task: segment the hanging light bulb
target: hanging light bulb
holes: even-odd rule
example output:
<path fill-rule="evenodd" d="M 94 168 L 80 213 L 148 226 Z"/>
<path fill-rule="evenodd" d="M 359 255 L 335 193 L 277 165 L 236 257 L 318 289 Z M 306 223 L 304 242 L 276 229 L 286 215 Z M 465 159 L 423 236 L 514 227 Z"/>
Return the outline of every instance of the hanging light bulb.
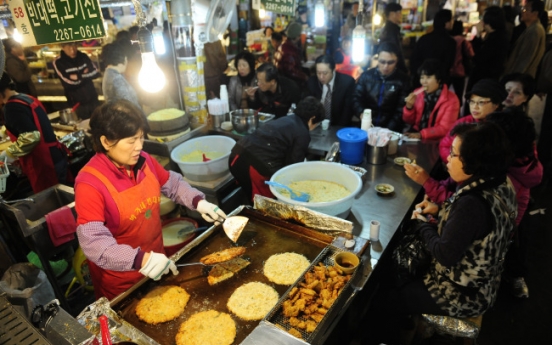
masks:
<path fill-rule="evenodd" d="M 352 58 L 353 62 L 361 62 L 364 60 L 365 54 L 366 34 L 366 30 L 361 25 L 357 25 L 353 31 L 352 36 Z"/>
<path fill-rule="evenodd" d="M 259 18 L 261 19 L 265 18 L 266 14 L 265 10 L 266 9 L 263 8 L 259 9 Z"/>
<path fill-rule="evenodd" d="M 139 42 L 142 59 L 142 66 L 138 76 L 138 83 L 146 92 L 153 93 L 160 91 L 164 86 L 166 81 L 163 73 L 157 64 L 155 58 L 153 51 L 153 37 L 149 30 L 141 26 L 137 34 Z"/>
<path fill-rule="evenodd" d="M 378 13 L 374 15 L 373 19 L 373 23 L 377 26 L 379 26 L 381 24 L 382 20 L 382 18 L 380 14 Z"/>
<path fill-rule="evenodd" d="M 315 5 L 315 26 L 318 27 L 324 27 L 325 25 L 325 8 L 323 3 L 322 0 L 318 0 L 316 4 Z"/>
<path fill-rule="evenodd" d="M 153 28 L 152 32 L 154 48 L 155 48 L 155 53 L 158 55 L 162 55 L 166 52 L 164 39 L 163 34 L 163 30 L 161 27 L 157 26 Z"/>
<path fill-rule="evenodd" d="M 16 27 L 13 31 L 13 33 L 12 37 L 16 42 L 21 43 L 23 39 L 22 35 L 19 32 L 17 28 Z"/>

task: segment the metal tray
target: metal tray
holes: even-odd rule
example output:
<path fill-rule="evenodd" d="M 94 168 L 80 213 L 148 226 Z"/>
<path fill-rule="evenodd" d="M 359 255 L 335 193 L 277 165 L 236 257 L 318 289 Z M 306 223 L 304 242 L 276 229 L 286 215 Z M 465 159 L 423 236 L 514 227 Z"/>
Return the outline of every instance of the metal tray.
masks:
<path fill-rule="evenodd" d="M 328 310 L 324 317 L 318 324 L 315 330 L 311 333 L 309 333 L 304 330 L 296 328 L 301 334 L 303 340 L 311 344 L 321 330 L 325 329 L 326 324 L 331 318 L 332 312 L 336 306 L 342 306 L 341 300 L 346 297 L 348 288 L 359 270 L 358 269 L 353 272 L 351 277 L 347 283 L 344 286 L 340 294 Z M 286 292 L 280 299 L 278 303 L 267 315 L 263 320 L 288 331 L 291 327 L 286 321 L 288 318 L 283 315 L 282 308 L 283 303 L 287 300 L 290 293 L 293 288 L 298 286 L 304 280 L 304 276 L 301 276 Z M 337 254 L 344 251 L 341 249 L 332 245 L 327 246 L 311 264 L 307 271 L 310 271 L 314 269 L 312 268 L 322 262 L 327 266 L 333 266 L 335 262 L 334 259 Z M 301 317 L 300 320 L 307 320 Z"/>
<path fill-rule="evenodd" d="M 269 282 L 262 272 L 264 261 L 274 254 L 285 252 L 296 252 L 304 255 L 311 261 L 316 260 L 320 253 L 330 243 L 332 238 L 308 229 L 266 216 L 255 210 L 246 208 L 239 214 L 246 216 L 250 219 L 237 244 L 246 246 L 247 250 L 245 254 L 250 257 L 251 264 L 233 277 L 214 286 L 210 286 L 200 267 L 181 268 L 178 276 L 166 275 L 158 282 L 150 280 L 137 288 L 112 307 L 124 320 L 160 344 L 174 344 L 176 335 L 181 323 L 197 312 L 212 309 L 231 314 L 236 323 L 237 333 L 234 344 L 240 344 L 254 328 L 258 325 L 260 321 L 243 321 L 229 312 L 226 305 L 228 299 L 235 289 L 246 283 L 256 281 L 265 283 L 273 287 L 281 297 L 289 287 Z M 157 325 L 150 325 L 139 320 L 135 314 L 135 307 L 139 300 L 152 289 L 164 285 L 180 285 L 192 296 L 183 314 L 175 320 Z M 229 248 L 232 244 L 219 226 L 212 231 L 201 243 L 181 257 L 177 263 L 196 262 L 203 256 L 222 249 Z"/>

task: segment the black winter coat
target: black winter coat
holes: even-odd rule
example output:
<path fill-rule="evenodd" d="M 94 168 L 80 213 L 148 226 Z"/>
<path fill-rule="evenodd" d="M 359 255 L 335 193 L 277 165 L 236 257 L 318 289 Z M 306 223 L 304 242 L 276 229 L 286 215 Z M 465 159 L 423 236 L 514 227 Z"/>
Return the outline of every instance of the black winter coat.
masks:
<path fill-rule="evenodd" d="M 60 56 L 53 61 L 54 68 L 62 83 L 69 105 L 72 106 L 79 102 L 82 105 L 98 102 L 98 95 L 92 80 L 100 76 L 100 73 L 92 63 L 91 59 L 86 54 L 79 51 L 75 58 L 71 58 L 62 50 Z"/>
<path fill-rule="evenodd" d="M 436 59 L 442 62 L 445 71 L 449 71 L 453 64 L 456 53 L 456 42 L 445 29 L 436 29 L 430 33 L 423 35 L 416 44 L 410 60 L 410 68 L 413 78 L 415 86 L 419 84 L 419 80 L 418 69 L 426 59 Z"/>
<path fill-rule="evenodd" d="M 331 98 L 331 125 L 342 126 L 349 126 L 353 115 L 352 108 L 352 97 L 355 87 L 355 80 L 351 76 L 336 72 Z M 308 90 L 310 95 L 320 100 L 324 105 L 324 100 L 321 99 L 323 91 L 323 87 L 316 76 L 311 76 L 307 83 Z"/>
<path fill-rule="evenodd" d="M 488 78 L 493 79 L 498 81 L 504 70 L 509 48 L 509 44 L 506 32 L 495 32 L 489 33 L 484 40 L 477 38 L 472 41 L 472 45 L 475 53 L 473 60 L 473 69 L 469 77 L 469 79 L 467 91 L 471 90 L 471 88 L 477 81 Z"/>
<path fill-rule="evenodd" d="M 353 96 L 353 106 L 354 114 L 359 116 L 366 109 L 372 109 L 372 122 L 374 126 L 385 127 L 395 131 L 402 132 L 404 125 L 402 118 L 403 108 L 405 104 L 404 100 L 411 91 L 408 75 L 397 69 L 389 77 L 383 77 L 379 72 L 377 67 L 365 71 L 359 78 Z"/>
<path fill-rule="evenodd" d="M 261 112 L 273 114 L 278 118 L 286 115 L 290 107 L 293 103 L 298 104 L 301 98 L 301 91 L 296 83 L 290 79 L 279 75 L 278 80 L 277 90 L 274 94 L 270 92 L 263 92 L 259 89 L 256 90 L 254 100 L 248 99 L 248 104 L 251 109 L 255 109 Z"/>

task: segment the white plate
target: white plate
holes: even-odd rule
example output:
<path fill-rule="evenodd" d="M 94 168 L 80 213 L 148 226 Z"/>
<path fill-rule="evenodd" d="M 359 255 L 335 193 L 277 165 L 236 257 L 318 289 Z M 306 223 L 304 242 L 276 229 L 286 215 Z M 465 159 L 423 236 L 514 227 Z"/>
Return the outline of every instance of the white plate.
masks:
<path fill-rule="evenodd" d="M 405 157 L 397 157 L 394 159 L 394 163 L 398 165 L 402 166 L 406 163 L 410 164 L 411 162 L 411 160 L 409 158 Z"/>
<path fill-rule="evenodd" d="M 386 195 L 390 194 L 394 192 L 394 188 L 392 185 L 384 183 L 380 183 L 382 184 L 377 184 L 375 187 L 375 189 L 377 193 L 382 195 Z"/>

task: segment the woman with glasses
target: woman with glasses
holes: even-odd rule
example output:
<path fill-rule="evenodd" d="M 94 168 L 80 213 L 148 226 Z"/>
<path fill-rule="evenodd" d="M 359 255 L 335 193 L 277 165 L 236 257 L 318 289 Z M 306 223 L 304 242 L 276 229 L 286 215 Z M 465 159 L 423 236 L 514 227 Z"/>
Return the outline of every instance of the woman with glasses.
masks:
<path fill-rule="evenodd" d="M 420 78 L 421 87 L 415 90 L 406 97 L 402 117 L 405 123 L 411 125 L 411 129 L 406 134 L 409 138 L 426 139 L 441 139 L 448 133 L 458 118 L 460 105 L 457 97 L 455 93 L 449 90 L 444 81 L 446 75 L 441 62 L 435 59 L 426 59 L 418 71 Z"/>

